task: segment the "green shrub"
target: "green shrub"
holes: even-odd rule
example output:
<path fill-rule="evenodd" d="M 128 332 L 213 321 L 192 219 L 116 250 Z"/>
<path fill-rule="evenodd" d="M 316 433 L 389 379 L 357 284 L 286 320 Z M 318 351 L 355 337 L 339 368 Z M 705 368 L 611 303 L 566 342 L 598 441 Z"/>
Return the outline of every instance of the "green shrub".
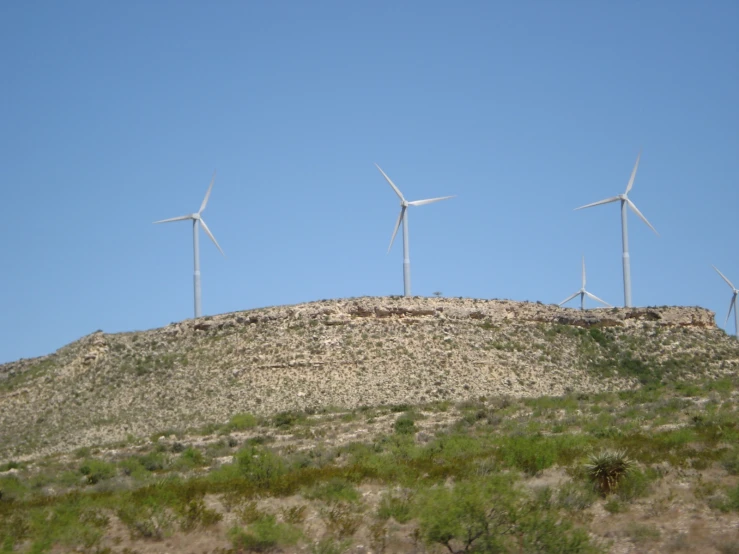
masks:
<path fill-rule="evenodd" d="M 386 520 L 392 517 L 396 521 L 402 524 L 408 522 L 412 516 L 411 512 L 413 496 L 408 490 L 396 493 L 387 493 L 382 496 L 377 511 L 377 517 L 381 520 Z"/>
<path fill-rule="evenodd" d="M 726 471 L 733 475 L 739 475 L 739 448 L 734 448 L 734 449 L 727 451 L 722 460 L 722 464 Z"/>
<path fill-rule="evenodd" d="M 596 493 L 592 486 L 584 486 L 580 483 L 576 482 L 568 482 L 559 489 L 556 496 L 556 505 L 570 512 L 578 512 L 586 509 L 591 506 L 596 499 Z"/>
<path fill-rule="evenodd" d="M 431 489 L 421 493 L 418 499 L 417 509 L 420 535 L 427 544 L 438 544 L 444 546 L 453 553 L 453 543 L 463 544 L 465 551 L 484 552 L 505 552 L 506 537 L 512 530 L 515 496 L 508 483 L 499 479 L 491 482 L 458 482 L 453 488 L 441 487 Z"/>
<path fill-rule="evenodd" d="M 411 434 L 415 433 L 415 426 L 414 419 L 408 415 L 404 414 L 397 419 L 394 423 L 394 432 L 398 434 L 405 435 Z"/>
<path fill-rule="evenodd" d="M 626 455 L 625 451 L 621 450 L 608 450 L 606 449 L 590 456 L 585 466 L 586 473 L 591 482 L 595 485 L 598 491 L 604 496 L 616 491 L 626 475 L 633 470 L 633 463 Z"/>
<path fill-rule="evenodd" d="M 557 454 L 553 441 L 534 435 L 518 435 L 506 438 L 501 445 L 501 455 L 505 463 L 509 466 L 520 470 L 529 475 L 533 476 L 546 469 L 552 466 L 555 462 Z"/>
<path fill-rule="evenodd" d="M 254 415 L 247 413 L 238 413 L 231 417 L 227 425 L 226 426 L 227 432 L 232 430 L 241 431 L 254 428 L 258 425 L 258 419 Z"/>
<path fill-rule="evenodd" d="M 222 520 L 222 515 L 216 511 L 206 507 L 203 498 L 195 498 L 190 500 L 178 508 L 177 512 L 181 519 L 180 524 L 182 530 L 188 532 L 200 527 L 209 527 Z"/>
<path fill-rule="evenodd" d="M 249 552 L 267 552 L 279 547 L 295 545 L 301 536 L 299 531 L 290 525 L 277 523 L 274 515 L 267 515 L 250 525 L 246 530 L 235 526 L 229 531 L 228 535 L 234 547 Z"/>
<path fill-rule="evenodd" d="M 247 446 L 238 452 L 235 457 L 235 463 L 238 468 L 240 475 L 244 477 L 257 486 L 262 487 L 268 487 L 281 477 L 285 472 L 285 466 L 281 458 L 272 451 L 262 447 L 254 446 Z"/>
<path fill-rule="evenodd" d="M 646 497 L 651 491 L 651 483 L 656 476 L 654 472 L 649 470 L 643 471 L 632 467 L 623 477 L 616 491 L 617 496 L 623 501 L 630 502 L 636 499 Z"/>
<path fill-rule="evenodd" d="M 81 474 L 86 476 L 87 482 L 90 484 L 95 484 L 101 481 L 114 477 L 116 473 L 116 468 L 113 464 L 97 459 L 88 459 L 81 465 L 79 470 Z"/>
<path fill-rule="evenodd" d="M 192 447 L 187 447 L 180 455 L 176 463 L 177 468 L 189 469 L 201 466 L 206 463 L 203 454 L 198 450 Z"/>
<path fill-rule="evenodd" d="M 319 499 L 330 503 L 343 502 L 356 502 L 360 499 L 360 495 L 353 485 L 344 479 L 340 478 L 333 478 L 324 483 L 317 484 L 303 492 L 304 497 L 310 499 Z"/>
<path fill-rule="evenodd" d="M 357 511 L 357 507 L 353 503 L 340 502 L 336 502 L 321 510 L 321 515 L 326 526 L 327 531 L 333 536 L 343 539 L 354 535 L 359 528 L 362 522 L 362 515 Z"/>

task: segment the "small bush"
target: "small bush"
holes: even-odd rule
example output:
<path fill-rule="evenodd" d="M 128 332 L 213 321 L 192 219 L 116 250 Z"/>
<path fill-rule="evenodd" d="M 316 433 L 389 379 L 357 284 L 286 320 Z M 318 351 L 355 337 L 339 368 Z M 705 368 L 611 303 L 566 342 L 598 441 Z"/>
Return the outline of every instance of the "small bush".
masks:
<path fill-rule="evenodd" d="M 234 430 L 241 431 L 254 428 L 258 425 L 258 419 L 254 415 L 247 413 L 239 413 L 231 417 L 226 427 L 228 431 Z"/>
<path fill-rule="evenodd" d="M 355 506 L 351 504 L 343 502 L 337 502 L 321 510 L 321 514 L 327 529 L 330 534 L 339 538 L 345 538 L 353 536 L 359 528 L 362 522 L 362 518 L 361 514 L 357 513 Z"/>
<path fill-rule="evenodd" d="M 386 520 L 392 517 L 396 521 L 401 524 L 408 522 L 412 516 L 411 512 L 412 504 L 412 495 L 407 491 L 399 493 L 386 493 L 381 499 L 377 511 L 377 517 L 381 520 Z"/>
<path fill-rule="evenodd" d="M 222 515 L 216 511 L 206 507 L 203 498 L 197 498 L 189 501 L 178 509 L 178 514 L 181 518 L 180 526 L 183 531 L 188 532 L 200 527 L 208 527 L 213 525 L 222 520 Z"/>
<path fill-rule="evenodd" d="M 249 552 L 267 552 L 279 547 L 295 545 L 300 537 L 300 532 L 289 524 L 281 524 L 276 522 L 276 518 L 272 515 L 268 515 L 251 524 L 246 530 L 235 526 L 229 531 L 228 535 L 234 547 Z"/>
<path fill-rule="evenodd" d="M 256 485 L 262 487 L 268 487 L 282 476 L 285 472 L 285 467 L 283 462 L 279 456 L 273 452 L 265 448 L 254 446 L 247 446 L 238 452 L 234 458 L 240 474 Z"/>
<path fill-rule="evenodd" d="M 114 465 L 101 460 L 93 459 L 88 459 L 80 467 L 80 473 L 86 476 L 88 484 L 95 484 L 101 481 L 114 477 L 116 473 L 116 468 Z"/>
<path fill-rule="evenodd" d="M 305 505 L 293 506 L 280 509 L 284 521 L 291 524 L 299 524 L 304 522 L 306 517 L 306 511 L 307 507 Z"/>
<path fill-rule="evenodd" d="M 625 451 L 621 450 L 603 450 L 598 453 L 590 456 L 588 462 L 585 466 L 586 473 L 591 482 L 593 482 L 599 492 L 604 496 L 616 491 L 624 477 L 633 469 L 633 463 L 626 455 Z"/>
<path fill-rule="evenodd" d="M 348 502 L 352 503 L 358 501 L 360 497 L 358 492 L 350 482 L 340 478 L 331 478 L 328 482 L 316 485 L 310 489 L 306 490 L 302 495 L 306 498 L 323 500 L 330 503 L 343 502 Z"/>
<path fill-rule="evenodd" d="M 394 423 L 394 432 L 398 434 L 404 435 L 411 434 L 415 433 L 415 424 L 413 418 L 406 415 L 401 415 Z"/>

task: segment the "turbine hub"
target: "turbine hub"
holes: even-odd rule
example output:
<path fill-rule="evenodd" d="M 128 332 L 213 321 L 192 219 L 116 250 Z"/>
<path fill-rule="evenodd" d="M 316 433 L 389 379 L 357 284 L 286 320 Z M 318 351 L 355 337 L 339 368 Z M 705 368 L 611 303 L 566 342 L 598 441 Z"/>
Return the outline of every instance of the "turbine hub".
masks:
<path fill-rule="evenodd" d="M 193 220 L 200 220 L 201 218 L 199 213 L 195 213 L 191 216 Z"/>

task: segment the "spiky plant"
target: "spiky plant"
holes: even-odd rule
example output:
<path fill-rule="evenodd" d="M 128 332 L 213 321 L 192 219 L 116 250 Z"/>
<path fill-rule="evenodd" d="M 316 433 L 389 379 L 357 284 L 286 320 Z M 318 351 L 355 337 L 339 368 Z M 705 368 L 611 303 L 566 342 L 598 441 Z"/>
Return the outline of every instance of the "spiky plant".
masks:
<path fill-rule="evenodd" d="M 625 450 L 616 450 L 604 449 L 599 452 L 590 455 L 588 461 L 585 465 L 586 474 L 600 492 L 604 497 L 611 493 L 615 492 L 621 481 L 634 467 L 633 461 L 627 457 Z"/>

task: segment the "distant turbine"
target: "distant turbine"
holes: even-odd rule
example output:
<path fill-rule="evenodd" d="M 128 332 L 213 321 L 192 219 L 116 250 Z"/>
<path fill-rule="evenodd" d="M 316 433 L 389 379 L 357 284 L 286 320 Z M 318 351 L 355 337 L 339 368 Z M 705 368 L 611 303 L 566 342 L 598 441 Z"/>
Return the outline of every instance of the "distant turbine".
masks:
<path fill-rule="evenodd" d="M 594 295 L 589 292 L 585 289 L 586 283 L 586 274 L 584 256 L 582 258 L 582 285 L 581 289 L 570 296 L 559 304 L 560 307 L 579 295 L 580 297 L 581 310 L 585 310 L 585 301 L 584 303 L 585 295 L 609 307 L 613 307 L 611 305 Z"/>
<path fill-rule="evenodd" d="M 735 334 L 739 339 L 739 314 L 737 313 L 737 309 L 736 302 L 739 291 L 731 282 L 728 278 L 721 273 L 714 265 L 713 267 L 716 271 L 732 289 L 733 293 L 729 308 L 725 322 L 725 328 L 727 324 L 733 308 L 735 319 Z"/>
<path fill-rule="evenodd" d="M 625 192 L 620 195 L 589 204 L 576 208 L 578 210 L 612 202 L 621 201 L 621 215 L 622 237 L 623 252 L 622 256 L 623 262 L 624 302 L 626 307 L 632 307 L 631 292 L 630 263 L 628 244 L 627 219 L 627 205 L 637 214 L 642 221 L 646 224 L 659 236 L 656 230 L 648 221 L 628 197 L 628 194 L 632 188 L 639 163 L 641 154 L 641 150 L 638 156 Z"/>
<path fill-rule="evenodd" d="M 398 188 L 375 162 L 377 168 L 393 189 L 400 199 L 401 208 L 399 216 L 394 229 L 388 250 L 388 254 L 392 246 L 398 230 L 402 221 L 403 227 L 403 265 L 404 287 L 404 297 L 411 297 L 411 288 L 410 269 L 408 228 L 407 211 L 408 206 L 419 206 L 455 197 L 453 196 L 448 196 L 408 202 L 404 197 Z"/>
<path fill-rule="evenodd" d="M 221 253 L 225 257 L 223 251 L 201 216 L 208 202 L 214 183 L 216 173 L 214 172 L 213 176 L 205 196 L 198 212 L 178 217 L 157 221 L 153 223 L 157 224 L 185 220 L 193 220 L 193 239 L 194 261 L 194 310 L 196 318 L 201 317 L 202 313 L 201 308 L 201 285 L 199 255 L 199 224 L 201 224 L 203 229 L 216 246 Z"/>

